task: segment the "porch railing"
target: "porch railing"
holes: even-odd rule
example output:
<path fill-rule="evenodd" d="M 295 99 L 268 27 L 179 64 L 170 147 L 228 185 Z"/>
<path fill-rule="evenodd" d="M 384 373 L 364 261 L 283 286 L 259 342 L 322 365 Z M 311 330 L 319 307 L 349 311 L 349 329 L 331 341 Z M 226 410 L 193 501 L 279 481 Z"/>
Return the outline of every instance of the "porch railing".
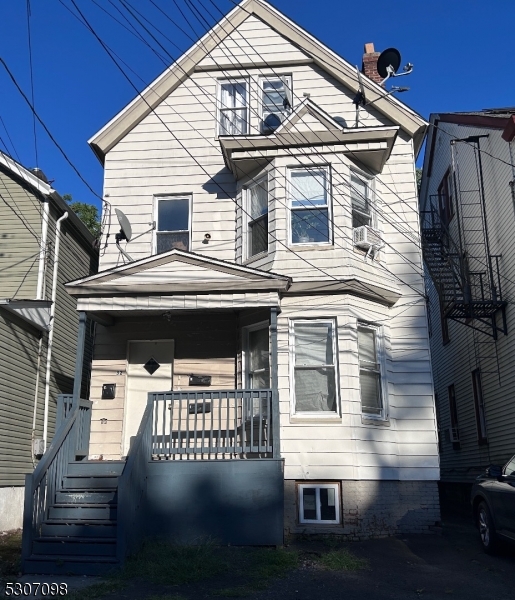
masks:
<path fill-rule="evenodd" d="M 55 498 L 55 494 L 61 487 L 64 475 L 66 475 L 68 463 L 85 454 L 89 445 L 91 410 L 92 402 L 87 400 L 79 400 L 74 407 L 72 395 L 58 395 L 58 419 L 60 419 L 54 438 L 33 473 L 27 474 L 25 481 L 25 494 L 22 551 L 22 559 L 26 561 L 30 557 L 32 550 L 32 542 L 40 533 L 42 525 Z"/>
<path fill-rule="evenodd" d="M 251 390 L 184 391 L 149 394 L 149 398 L 153 407 L 152 420 L 152 443 L 151 454 L 153 460 L 200 458 L 206 459 L 260 457 L 265 458 L 273 456 L 274 435 L 272 426 L 273 422 L 273 391 L 269 389 Z"/>

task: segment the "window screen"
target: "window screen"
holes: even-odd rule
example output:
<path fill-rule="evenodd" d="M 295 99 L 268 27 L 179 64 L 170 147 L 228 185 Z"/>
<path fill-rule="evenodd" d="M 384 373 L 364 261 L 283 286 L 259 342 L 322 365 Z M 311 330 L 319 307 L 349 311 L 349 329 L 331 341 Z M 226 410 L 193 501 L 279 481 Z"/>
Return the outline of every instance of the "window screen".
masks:
<path fill-rule="evenodd" d="M 370 198 L 370 191 L 368 182 L 354 174 L 351 174 L 351 192 L 352 214 L 352 224 L 353 228 L 359 227 L 365 225 L 370 226 L 372 221 L 371 215 Z"/>

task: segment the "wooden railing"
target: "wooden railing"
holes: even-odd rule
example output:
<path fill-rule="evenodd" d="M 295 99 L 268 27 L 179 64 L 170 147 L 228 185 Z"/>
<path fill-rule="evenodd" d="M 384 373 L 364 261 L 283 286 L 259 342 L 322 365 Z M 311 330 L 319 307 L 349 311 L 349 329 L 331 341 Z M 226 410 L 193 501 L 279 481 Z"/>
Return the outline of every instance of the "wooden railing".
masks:
<path fill-rule="evenodd" d="M 148 402 L 136 437 L 132 438 L 126 464 L 122 473 L 118 480 L 117 529 L 117 558 L 122 565 L 125 558 L 138 550 L 144 536 L 142 525 L 144 521 L 138 513 L 140 510 L 144 510 L 144 504 L 146 497 L 147 475 L 147 466 L 151 456 L 151 442 L 153 405 L 149 394 Z"/>
<path fill-rule="evenodd" d="M 232 390 L 153 393 L 148 394 L 153 406 L 152 423 L 152 444 L 151 455 L 153 460 L 171 459 L 198 458 L 208 459 L 258 457 L 267 458 L 273 456 L 272 403 L 273 393 L 271 389 L 259 390 Z"/>
<path fill-rule="evenodd" d="M 66 475 L 68 463 L 83 456 L 89 444 L 91 413 L 92 402 L 87 400 L 79 400 L 74 407 L 72 395 L 58 395 L 58 416 L 60 423 L 52 441 L 33 473 L 27 474 L 25 481 L 25 494 L 22 551 L 22 560 L 30 558 L 33 539 L 40 534 L 41 527 L 55 498 L 56 492 L 61 488 L 64 475 Z"/>

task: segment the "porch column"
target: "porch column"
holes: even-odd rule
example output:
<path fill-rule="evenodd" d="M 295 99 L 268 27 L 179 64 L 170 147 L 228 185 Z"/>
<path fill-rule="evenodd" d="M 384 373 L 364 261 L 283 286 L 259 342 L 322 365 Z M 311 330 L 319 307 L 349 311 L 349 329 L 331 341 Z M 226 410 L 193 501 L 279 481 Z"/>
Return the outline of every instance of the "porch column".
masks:
<path fill-rule="evenodd" d="M 277 322 L 278 308 L 272 306 L 270 316 L 270 331 L 271 353 L 271 373 L 272 395 L 272 426 L 273 448 L 273 458 L 280 458 L 280 419 L 279 406 L 278 383 L 278 353 L 277 330 Z"/>
<path fill-rule="evenodd" d="M 79 325 L 77 343 L 76 359 L 74 380 L 73 395 L 73 406 L 76 406 L 76 401 L 77 403 L 80 399 L 83 368 L 86 328 L 87 324 L 87 317 L 85 312 L 79 312 Z"/>

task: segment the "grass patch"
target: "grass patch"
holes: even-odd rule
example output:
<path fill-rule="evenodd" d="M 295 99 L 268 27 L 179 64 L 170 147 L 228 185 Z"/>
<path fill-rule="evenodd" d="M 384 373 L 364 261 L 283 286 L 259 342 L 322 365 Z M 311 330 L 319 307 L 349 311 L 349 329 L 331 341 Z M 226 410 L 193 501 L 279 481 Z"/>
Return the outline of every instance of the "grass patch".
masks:
<path fill-rule="evenodd" d="M 121 578 L 126 579 L 141 578 L 156 584 L 177 585 L 198 581 L 226 573 L 229 569 L 229 564 L 220 549 L 209 543 L 193 546 L 176 546 L 160 542 L 148 542 L 136 556 L 130 558 L 120 573 Z"/>
<path fill-rule="evenodd" d="M 255 550 L 252 556 L 252 565 L 251 578 L 260 581 L 266 581 L 275 577 L 280 577 L 298 566 L 299 557 L 297 552 L 283 549 L 267 549 L 263 548 Z"/>
<path fill-rule="evenodd" d="M 369 568 L 369 564 L 367 560 L 356 557 L 351 552 L 346 549 L 340 549 L 338 550 L 333 550 L 320 556 L 317 560 L 318 563 L 329 570 L 350 572 Z"/>
<path fill-rule="evenodd" d="M 0 581 L 3 589 L 3 583 L 8 579 L 11 581 L 17 577 L 20 570 L 21 562 L 21 553 L 22 535 L 21 530 L 0 535 Z"/>
<path fill-rule="evenodd" d="M 118 580 L 114 580 L 91 585 L 79 590 L 72 591 L 66 596 L 67 600 L 100 600 L 109 595 L 126 587 L 127 583 Z"/>

